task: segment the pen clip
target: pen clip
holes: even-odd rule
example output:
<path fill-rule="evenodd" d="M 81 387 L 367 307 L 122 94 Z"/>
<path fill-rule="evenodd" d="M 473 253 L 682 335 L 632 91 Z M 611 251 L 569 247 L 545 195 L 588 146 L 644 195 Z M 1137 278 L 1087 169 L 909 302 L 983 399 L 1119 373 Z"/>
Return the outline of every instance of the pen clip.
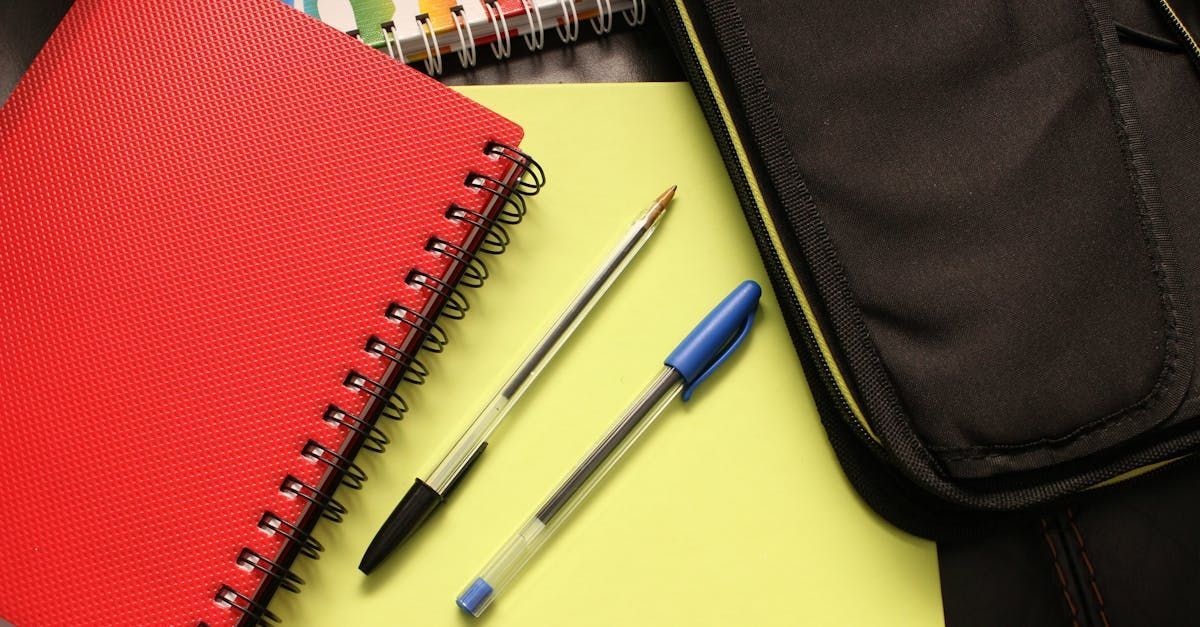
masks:
<path fill-rule="evenodd" d="M 665 364 L 678 371 L 685 383 L 682 396 L 683 400 L 689 400 L 699 384 L 706 379 L 740 346 L 753 323 L 762 288 L 753 281 L 744 281 L 727 296 L 705 317 L 665 360 Z"/>
<path fill-rule="evenodd" d="M 687 402 L 691 397 L 697 386 L 710 376 L 738 347 L 744 340 L 748 333 L 755 319 L 756 313 L 751 312 L 740 329 L 738 333 L 727 345 L 723 352 L 693 381 L 684 388 L 682 392 L 682 399 Z"/>

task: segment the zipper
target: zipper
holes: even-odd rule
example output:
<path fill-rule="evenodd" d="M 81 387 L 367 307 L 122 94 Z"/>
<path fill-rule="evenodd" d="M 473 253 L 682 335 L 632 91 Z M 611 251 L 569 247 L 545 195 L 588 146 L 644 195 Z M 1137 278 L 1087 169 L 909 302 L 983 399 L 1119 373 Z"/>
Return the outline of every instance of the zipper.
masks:
<path fill-rule="evenodd" d="M 779 232 L 769 211 L 736 125 L 721 95 L 721 90 L 703 49 L 683 0 L 673 0 L 662 5 L 668 16 L 665 24 L 679 44 L 677 51 L 702 108 L 710 121 L 720 121 L 713 125 L 714 138 L 727 164 L 735 190 L 745 211 L 752 234 L 760 245 L 766 270 L 777 292 L 782 288 L 784 292 L 778 300 L 788 317 L 801 323 L 792 325 L 810 354 L 818 356 L 811 361 L 816 365 L 818 377 L 828 389 L 839 413 L 861 438 L 870 445 L 878 447 L 879 441 L 850 390 L 847 378 L 840 372 L 828 342 L 822 333 L 814 310 L 794 269 L 782 261 L 783 249 Z"/>
<path fill-rule="evenodd" d="M 1158 0 L 1159 5 L 1166 18 L 1170 21 L 1177 31 L 1184 39 L 1194 62 L 1200 65 L 1200 45 L 1182 21 L 1168 0 Z"/>

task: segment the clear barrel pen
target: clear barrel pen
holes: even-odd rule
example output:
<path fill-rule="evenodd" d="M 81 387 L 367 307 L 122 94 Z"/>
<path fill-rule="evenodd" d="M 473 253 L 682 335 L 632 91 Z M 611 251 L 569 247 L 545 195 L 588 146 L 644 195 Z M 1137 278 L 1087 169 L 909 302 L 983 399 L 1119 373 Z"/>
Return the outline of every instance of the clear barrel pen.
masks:
<path fill-rule="evenodd" d="M 664 361 L 665 367 L 529 519 L 517 531 L 455 600 L 460 608 L 476 617 L 480 616 L 530 559 L 553 535 L 660 414 L 681 392 L 684 400 L 688 400 L 698 385 L 722 364 L 739 346 L 751 327 L 761 292 L 760 286 L 752 281 L 745 281 L 712 310 Z"/>
<path fill-rule="evenodd" d="M 483 409 L 457 442 L 424 480 L 418 478 L 381 528 L 366 550 L 359 566 L 362 572 L 369 573 L 410 536 L 449 495 L 488 446 L 488 439 L 506 415 L 640 250 L 655 230 L 677 188 L 672 186 L 660 195 L 633 223 L 605 260 L 554 322 L 496 394 Z"/>

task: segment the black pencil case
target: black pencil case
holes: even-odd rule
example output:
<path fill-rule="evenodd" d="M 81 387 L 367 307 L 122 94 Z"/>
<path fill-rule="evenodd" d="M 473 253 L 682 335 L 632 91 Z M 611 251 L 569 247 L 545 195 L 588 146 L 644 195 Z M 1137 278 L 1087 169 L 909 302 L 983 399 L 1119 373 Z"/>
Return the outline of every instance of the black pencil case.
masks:
<path fill-rule="evenodd" d="M 1174 46 L 1168 64 L 1129 55 L 1120 42 L 1139 33 L 1115 20 L 1105 0 L 1044 3 L 934 2 L 795 3 L 766 0 L 663 0 L 657 7 L 714 133 L 782 308 L 831 443 L 851 481 L 869 504 L 896 525 L 926 537 L 943 538 L 1006 515 L 1055 504 L 1068 496 L 1110 485 L 1188 456 L 1200 442 L 1200 391 L 1194 341 L 1200 284 L 1200 143 L 1195 139 L 1200 112 L 1200 50 L 1183 22 L 1169 40 L 1146 35 L 1145 48 Z"/>

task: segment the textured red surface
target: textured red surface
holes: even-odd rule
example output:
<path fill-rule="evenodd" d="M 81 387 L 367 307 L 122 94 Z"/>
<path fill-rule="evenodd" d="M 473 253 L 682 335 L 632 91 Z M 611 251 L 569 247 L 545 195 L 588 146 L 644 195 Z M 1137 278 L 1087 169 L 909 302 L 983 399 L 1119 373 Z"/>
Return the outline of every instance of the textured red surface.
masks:
<path fill-rule="evenodd" d="M 256 529 L 264 509 L 293 521 L 300 508 L 277 489 L 288 473 L 315 484 L 323 468 L 298 456 L 310 437 L 336 449 L 347 433 L 320 420 L 327 403 L 358 411 L 365 398 L 340 385 L 350 368 L 378 378 L 384 366 L 362 350 L 370 334 L 399 341 L 405 330 L 382 316 L 390 300 L 421 308 L 429 293 L 402 283 L 409 267 L 444 273 L 447 260 L 423 249 L 431 234 L 461 242 L 465 227 L 442 216 L 451 201 L 480 210 L 484 195 L 463 188 L 469 170 L 501 176 L 504 166 L 482 154 L 489 139 L 517 144 L 521 129 L 460 96 L 274 0 L 78 0 L 0 114 L 0 598 L 0 616 L 20 626 L 233 623 L 238 615 L 212 600 L 222 582 L 250 595 L 262 577 L 234 565 L 242 546 L 274 557 L 282 539 Z"/>

